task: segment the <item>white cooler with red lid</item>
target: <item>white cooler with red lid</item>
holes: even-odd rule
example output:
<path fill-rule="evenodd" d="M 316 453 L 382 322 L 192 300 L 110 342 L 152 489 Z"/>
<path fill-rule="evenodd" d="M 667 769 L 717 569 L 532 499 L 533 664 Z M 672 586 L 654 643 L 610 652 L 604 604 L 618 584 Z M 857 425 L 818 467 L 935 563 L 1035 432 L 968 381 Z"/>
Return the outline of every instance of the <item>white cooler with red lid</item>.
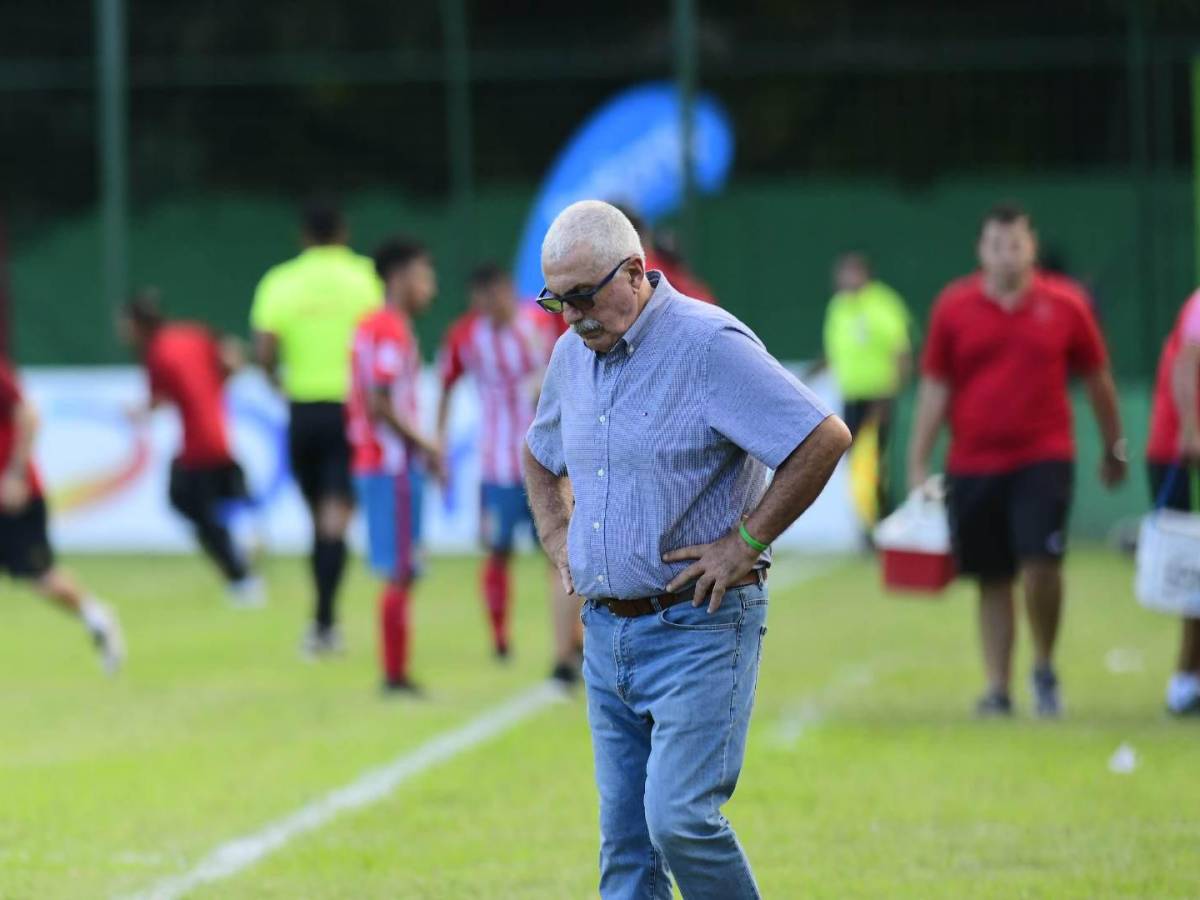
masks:
<path fill-rule="evenodd" d="M 900 507 L 876 526 L 872 537 L 881 557 L 884 587 L 890 591 L 910 593 L 937 593 L 946 588 L 956 577 L 956 568 L 951 548 L 950 532 L 941 478 L 935 476 L 923 487 L 913 491 Z"/>

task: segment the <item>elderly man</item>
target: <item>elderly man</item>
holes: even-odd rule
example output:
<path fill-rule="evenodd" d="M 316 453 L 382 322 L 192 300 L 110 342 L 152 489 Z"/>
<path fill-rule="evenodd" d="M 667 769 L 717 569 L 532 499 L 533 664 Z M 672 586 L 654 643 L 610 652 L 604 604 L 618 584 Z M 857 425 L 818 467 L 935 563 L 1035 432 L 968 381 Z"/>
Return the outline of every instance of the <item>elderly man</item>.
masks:
<path fill-rule="evenodd" d="M 733 793 L 742 764 L 766 620 L 768 545 L 815 500 L 851 441 L 846 427 L 777 362 L 748 328 L 726 312 L 678 294 L 659 271 L 646 272 L 643 249 L 630 220 L 609 204 L 585 200 L 562 211 L 542 244 L 542 265 L 547 285 L 538 302 L 572 326 L 554 349 L 524 457 L 527 488 L 539 533 L 568 590 L 584 597 L 585 650 L 584 669 L 601 812 L 600 892 L 604 898 L 670 898 L 672 872 L 685 897 L 729 899 L 760 896 L 746 856 L 720 809 Z"/>

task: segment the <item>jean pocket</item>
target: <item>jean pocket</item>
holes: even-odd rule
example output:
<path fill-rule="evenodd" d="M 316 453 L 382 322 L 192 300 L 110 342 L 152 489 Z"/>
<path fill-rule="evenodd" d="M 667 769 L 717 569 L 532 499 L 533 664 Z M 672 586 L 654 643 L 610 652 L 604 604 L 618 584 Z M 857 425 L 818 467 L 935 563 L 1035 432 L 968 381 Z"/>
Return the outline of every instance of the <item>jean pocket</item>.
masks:
<path fill-rule="evenodd" d="M 720 608 L 710 615 L 707 610 L 707 603 L 695 608 L 690 601 L 683 601 L 662 611 L 659 615 L 660 622 L 670 628 L 687 631 L 705 632 L 733 630 L 741 626 L 745 613 L 741 603 L 733 595 L 726 595 Z"/>

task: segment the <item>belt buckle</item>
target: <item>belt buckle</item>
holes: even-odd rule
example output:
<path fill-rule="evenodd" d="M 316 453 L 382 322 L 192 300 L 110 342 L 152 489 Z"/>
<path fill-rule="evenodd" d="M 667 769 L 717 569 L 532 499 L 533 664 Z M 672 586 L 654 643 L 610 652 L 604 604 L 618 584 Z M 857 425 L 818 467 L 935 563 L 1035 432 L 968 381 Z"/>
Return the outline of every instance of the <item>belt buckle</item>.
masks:
<path fill-rule="evenodd" d="M 609 611 L 615 614 L 616 610 L 615 608 L 616 600 L 613 598 L 608 598 L 603 601 L 604 604 Z"/>

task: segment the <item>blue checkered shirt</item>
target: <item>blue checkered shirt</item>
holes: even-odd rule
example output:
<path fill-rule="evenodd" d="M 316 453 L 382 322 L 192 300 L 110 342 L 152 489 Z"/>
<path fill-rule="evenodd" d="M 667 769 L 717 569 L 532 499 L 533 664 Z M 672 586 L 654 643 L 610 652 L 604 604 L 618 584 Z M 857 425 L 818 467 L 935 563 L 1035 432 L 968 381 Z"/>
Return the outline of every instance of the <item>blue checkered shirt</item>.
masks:
<path fill-rule="evenodd" d="M 670 549 L 714 541 L 727 533 L 756 506 L 766 489 L 768 477 L 831 412 L 769 353 L 754 333 L 729 313 L 678 293 L 657 270 L 648 274 L 655 291 L 635 323 L 607 354 L 595 354 L 571 331 L 556 342 L 527 442 L 532 454 L 549 472 L 569 477 L 575 503 L 568 534 L 569 565 L 577 592 L 586 597 L 638 598 L 660 594 L 686 563 L 665 564 L 660 557 Z M 759 565 L 769 565 L 768 550 Z"/>

